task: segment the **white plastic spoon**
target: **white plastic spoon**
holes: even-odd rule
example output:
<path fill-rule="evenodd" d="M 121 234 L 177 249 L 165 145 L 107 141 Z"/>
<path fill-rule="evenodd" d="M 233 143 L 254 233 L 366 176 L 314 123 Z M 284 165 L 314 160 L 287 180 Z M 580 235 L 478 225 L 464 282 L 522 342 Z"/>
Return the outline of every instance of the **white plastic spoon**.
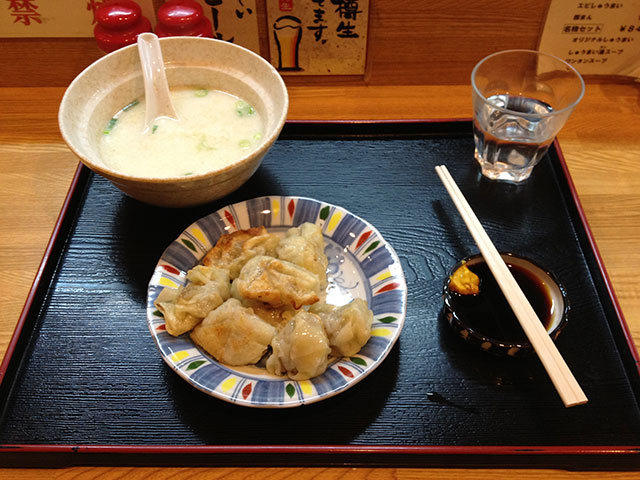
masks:
<path fill-rule="evenodd" d="M 153 132 L 153 127 L 156 123 L 156 119 L 164 117 L 177 120 L 178 118 L 171 100 L 170 92 L 168 82 L 166 76 L 162 54 L 158 37 L 152 33 L 143 33 L 138 35 L 137 40 L 138 49 L 143 73 L 145 94 L 145 99 L 146 107 L 143 134 Z"/>

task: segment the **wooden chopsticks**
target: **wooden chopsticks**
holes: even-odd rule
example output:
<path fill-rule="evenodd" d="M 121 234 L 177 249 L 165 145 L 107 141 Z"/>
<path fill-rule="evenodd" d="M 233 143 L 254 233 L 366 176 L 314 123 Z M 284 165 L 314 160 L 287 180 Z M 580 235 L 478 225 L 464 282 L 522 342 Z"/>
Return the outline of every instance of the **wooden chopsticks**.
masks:
<path fill-rule="evenodd" d="M 507 266 L 449 172 L 445 165 L 435 166 L 436 171 L 461 215 L 489 268 L 496 280 L 534 349 L 541 361 L 566 407 L 585 404 L 588 400 L 560 353 Z"/>

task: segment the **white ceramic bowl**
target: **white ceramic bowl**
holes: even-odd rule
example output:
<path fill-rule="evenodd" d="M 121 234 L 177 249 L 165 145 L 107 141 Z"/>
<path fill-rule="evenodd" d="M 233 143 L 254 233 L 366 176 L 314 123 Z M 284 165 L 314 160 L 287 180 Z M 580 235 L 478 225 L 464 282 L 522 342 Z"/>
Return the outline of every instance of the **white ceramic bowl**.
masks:
<path fill-rule="evenodd" d="M 65 142 L 87 167 L 108 179 L 126 194 L 143 202 L 165 207 L 185 207 L 203 204 L 225 196 L 238 188 L 248 180 L 258 168 L 264 156 L 276 140 L 284 125 L 288 110 L 288 93 L 283 80 L 274 67 L 258 55 L 240 46 L 219 40 L 197 37 L 167 37 L 160 40 L 170 88 L 185 86 L 205 86 L 235 95 L 245 100 L 259 112 L 265 124 L 261 145 L 256 150 L 234 163 L 224 168 L 186 177 L 160 178 L 131 176 L 111 169 L 100 158 L 98 144 L 105 126 L 114 114 L 134 99 L 144 97 L 144 87 L 137 46 L 134 44 L 111 53 L 94 62 L 75 78 L 64 94 L 59 111 L 59 126 Z"/>

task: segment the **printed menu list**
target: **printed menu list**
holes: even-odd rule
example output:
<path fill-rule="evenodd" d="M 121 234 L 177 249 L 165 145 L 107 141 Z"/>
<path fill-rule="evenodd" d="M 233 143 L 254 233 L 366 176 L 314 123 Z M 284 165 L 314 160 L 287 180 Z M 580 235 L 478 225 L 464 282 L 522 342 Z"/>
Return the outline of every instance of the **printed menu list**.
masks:
<path fill-rule="evenodd" d="M 539 50 L 557 56 L 573 66 L 583 75 L 623 76 L 640 79 L 640 0 L 625 0 L 608 2 L 597 1 L 551 0 L 543 32 L 540 41 Z"/>

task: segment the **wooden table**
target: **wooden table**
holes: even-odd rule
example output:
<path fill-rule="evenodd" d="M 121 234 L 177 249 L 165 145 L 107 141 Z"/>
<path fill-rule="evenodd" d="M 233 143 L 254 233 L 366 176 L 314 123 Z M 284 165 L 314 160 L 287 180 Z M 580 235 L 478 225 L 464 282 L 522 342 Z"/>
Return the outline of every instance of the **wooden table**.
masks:
<path fill-rule="evenodd" d="M 588 83 L 585 97 L 559 136 L 560 143 L 587 218 L 636 346 L 640 345 L 640 246 L 640 177 L 637 173 L 640 168 L 640 86 L 629 83 Z M 65 88 L 0 88 L 0 267 L 3 294 L 0 298 L 0 357 L 4 356 L 78 161 L 63 142 L 57 126 L 57 110 Z M 471 118 L 470 88 L 466 86 L 343 86 L 307 87 L 290 87 L 290 119 L 394 119 Z M 171 478 L 288 478 L 294 475 L 300 479 L 339 478 L 357 479 L 398 478 L 410 479 L 430 476 L 441 479 L 511 478 L 515 476 L 530 478 L 575 478 L 575 472 L 559 470 L 524 470 L 460 469 L 453 466 L 447 469 L 359 468 L 263 468 L 175 469 L 107 467 L 80 467 L 50 471 L 37 469 L 0 469 L 0 478 Z M 586 472 L 580 474 L 581 478 L 640 479 L 635 472 Z"/>

